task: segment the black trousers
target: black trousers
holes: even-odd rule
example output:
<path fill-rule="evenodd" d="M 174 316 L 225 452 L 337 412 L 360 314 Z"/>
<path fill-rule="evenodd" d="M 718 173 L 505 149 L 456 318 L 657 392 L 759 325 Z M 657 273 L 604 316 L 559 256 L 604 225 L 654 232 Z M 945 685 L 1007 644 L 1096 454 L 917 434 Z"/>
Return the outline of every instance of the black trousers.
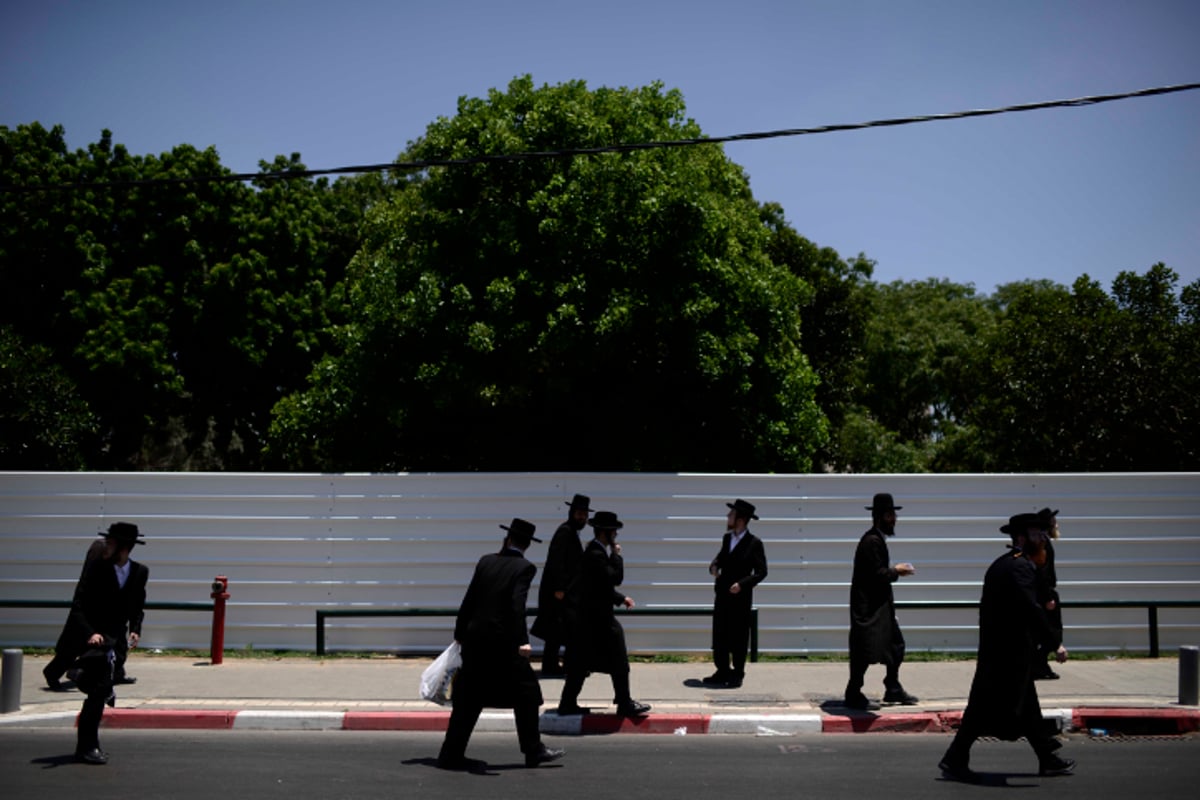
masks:
<path fill-rule="evenodd" d="M 751 624 L 751 606 L 730 607 L 718 599 L 713 612 L 713 660 L 719 672 L 732 674 L 740 678 L 744 676 Z"/>
<path fill-rule="evenodd" d="M 942 759 L 953 765 L 966 767 L 969 763 L 969 756 L 971 747 L 975 741 L 986 734 L 975 722 L 969 708 L 963 715 L 962 722 L 950 746 Z M 1046 730 L 1045 724 L 1041 718 L 1031 719 L 1025 725 L 1023 735 L 1037 756 L 1040 764 L 1050 758 L 1060 745 Z"/>
<path fill-rule="evenodd" d="M 113 679 L 115 660 L 115 653 L 107 663 L 99 659 L 90 660 L 84 668 L 87 672 L 81 676 L 79 681 L 81 689 L 85 690 L 87 695 L 82 705 L 78 721 L 76 752 L 82 753 L 99 748 L 98 731 L 105 705 L 113 695 Z"/>
<path fill-rule="evenodd" d="M 901 691 L 902 687 L 898 675 L 906 650 L 906 644 L 899 626 L 893 622 L 891 640 L 885 650 L 883 662 L 886 670 L 883 683 L 887 691 Z M 861 695 L 867 669 L 871 662 L 860 653 L 850 652 L 850 676 L 845 692 L 845 698 L 852 698 Z"/>
<path fill-rule="evenodd" d="M 463 759 L 469 740 L 484 706 L 474 703 L 455 701 L 453 706 L 446 733 L 438 758 L 445 761 L 455 761 Z M 522 704 L 512 708 L 521 752 L 528 755 L 539 752 L 541 742 L 539 728 L 539 707 L 534 704 Z"/>
<path fill-rule="evenodd" d="M 583 685 L 589 674 L 586 670 L 568 661 L 567 672 L 563 690 L 560 699 L 560 705 L 567 706 L 576 705 Z M 629 669 L 622 671 L 615 671 L 610 674 L 611 681 L 614 693 L 614 704 L 620 705 L 632 702 L 630 684 Z"/>

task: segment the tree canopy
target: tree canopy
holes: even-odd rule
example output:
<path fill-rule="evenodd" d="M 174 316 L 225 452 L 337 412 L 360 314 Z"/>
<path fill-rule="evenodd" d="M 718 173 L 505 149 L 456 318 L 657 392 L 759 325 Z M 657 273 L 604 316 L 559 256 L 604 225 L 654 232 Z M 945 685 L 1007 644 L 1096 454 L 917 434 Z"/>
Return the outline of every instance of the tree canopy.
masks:
<path fill-rule="evenodd" d="M 777 204 L 755 200 L 744 172 L 715 143 L 588 155 L 512 158 L 514 154 L 702 137 L 679 92 L 661 86 L 591 89 L 581 81 L 537 87 L 527 75 L 480 98 L 460 98 L 455 115 L 436 120 L 398 156 L 401 162 L 461 160 L 453 166 L 326 180 L 305 178 L 299 153 L 262 161 L 259 180 L 231 182 L 216 150 L 183 144 L 158 155 L 132 155 L 106 131 L 85 149 L 69 150 L 63 129 L 34 123 L 0 130 L 0 469 L 584 470 L 848 472 L 1200 470 L 1200 280 L 1183 286 L 1165 263 L 1123 273 L 1106 289 L 1083 273 L 1070 288 L 1042 280 L 1009 284 L 988 295 L 941 278 L 878 285 L 866 253 L 849 259 L 802 236 Z"/>

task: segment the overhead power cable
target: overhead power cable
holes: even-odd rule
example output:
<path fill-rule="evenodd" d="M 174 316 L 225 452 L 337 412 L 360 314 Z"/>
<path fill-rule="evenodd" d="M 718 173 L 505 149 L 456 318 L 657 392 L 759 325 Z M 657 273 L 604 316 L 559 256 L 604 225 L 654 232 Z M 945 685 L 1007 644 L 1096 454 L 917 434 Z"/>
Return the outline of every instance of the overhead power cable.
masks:
<path fill-rule="evenodd" d="M 629 152 L 654 149 L 675 148 L 838 132 L 980 117 L 1057 108 L 1073 108 L 1135 98 L 1169 94 L 1200 89 L 1200 82 L 1143 89 L 1136 91 L 928 115 L 921 115 L 870 121 L 686 139 L 612 144 L 587 148 L 570 148 L 453 158 L 404 161 L 322 169 L 291 170 L 272 172 L 242 173 L 119 181 L 76 182 L 42 185 L 0 186 L 2 192 L 29 192 L 80 189 L 112 188 L 170 183 L 181 184 L 286 180 L 324 176 L 392 171 L 406 172 L 438 167 L 448 167 Z"/>

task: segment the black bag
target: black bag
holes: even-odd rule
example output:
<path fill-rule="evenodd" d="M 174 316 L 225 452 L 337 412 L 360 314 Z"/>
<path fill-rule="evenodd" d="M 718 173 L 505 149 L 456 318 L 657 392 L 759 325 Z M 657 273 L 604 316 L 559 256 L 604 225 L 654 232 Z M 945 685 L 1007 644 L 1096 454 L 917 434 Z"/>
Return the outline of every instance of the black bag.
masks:
<path fill-rule="evenodd" d="M 75 682 L 84 693 L 90 694 L 98 690 L 111 690 L 114 681 L 115 653 L 112 639 L 106 637 L 101 645 L 90 645 L 76 660 L 72 668 L 76 673 Z"/>

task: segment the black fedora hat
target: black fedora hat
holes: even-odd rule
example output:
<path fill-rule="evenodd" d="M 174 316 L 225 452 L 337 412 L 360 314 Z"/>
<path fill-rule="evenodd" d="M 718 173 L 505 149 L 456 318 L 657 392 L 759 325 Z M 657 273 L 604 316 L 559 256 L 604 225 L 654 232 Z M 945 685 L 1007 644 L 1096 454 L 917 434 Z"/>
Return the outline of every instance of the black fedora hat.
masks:
<path fill-rule="evenodd" d="M 758 520 L 760 518 L 755 514 L 756 508 L 753 504 L 738 498 L 732 503 L 726 503 L 727 507 L 734 509 L 737 518 Z"/>
<path fill-rule="evenodd" d="M 893 496 L 889 493 L 876 493 L 873 498 L 872 505 L 865 507 L 866 509 L 874 512 L 898 510 L 904 508 L 894 504 Z"/>
<path fill-rule="evenodd" d="M 1008 523 L 1000 527 L 1000 531 L 1014 537 L 1019 534 L 1025 533 L 1030 529 L 1042 529 L 1044 525 L 1038 513 L 1022 513 L 1011 516 Z"/>
<path fill-rule="evenodd" d="M 623 527 L 623 523 L 618 519 L 615 512 L 607 511 L 600 511 L 595 513 L 595 516 L 588 520 L 588 525 L 598 530 L 617 530 Z"/>
<path fill-rule="evenodd" d="M 499 525 L 500 528 L 508 531 L 508 538 L 515 544 L 521 547 L 527 547 L 531 541 L 541 543 L 542 540 L 537 538 L 533 535 L 536 529 L 534 524 L 519 518 L 514 518 L 509 526 Z"/>
<path fill-rule="evenodd" d="M 131 546 L 138 544 L 144 544 L 147 542 L 141 536 L 137 525 L 126 522 L 115 522 L 109 526 L 106 532 L 99 534 L 108 538 L 110 537 L 116 540 L 121 544 L 127 544 Z"/>
<path fill-rule="evenodd" d="M 572 500 L 566 503 L 572 511 L 581 508 L 588 511 L 589 513 L 593 510 L 589 508 L 590 502 L 590 497 L 579 494 L 575 494 Z"/>

